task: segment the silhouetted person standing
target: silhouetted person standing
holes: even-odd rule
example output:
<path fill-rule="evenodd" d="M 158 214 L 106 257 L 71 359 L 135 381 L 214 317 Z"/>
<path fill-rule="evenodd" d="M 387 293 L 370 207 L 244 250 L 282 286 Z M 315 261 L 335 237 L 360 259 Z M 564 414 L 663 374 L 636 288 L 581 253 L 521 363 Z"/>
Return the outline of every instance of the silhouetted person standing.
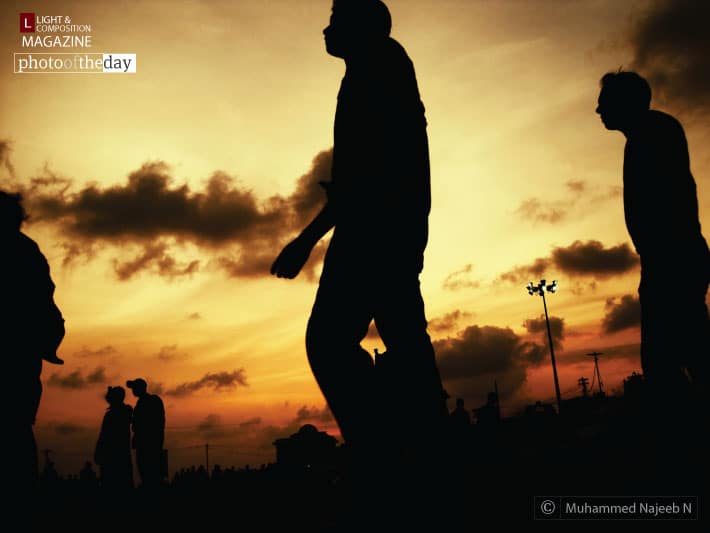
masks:
<path fill-rule="evenodd" d="M 133 415 L 133 407 L 124 403 L 126 390 L 121 387 L 113 387 L 109 386 L 105 398 L 109 406 L 104 416 L 95 451 L 94 461 L 100 468 L 100 479 L 102 488 L 112 491 L 125 491 L 133 487 L 133 477 L 131 453 L 131 426 Z"/>
<path fill-rule="evenodd" d="M 639 447 L 648 466 L 646 470 L 655 474 L 655 478 L 646 480 L 645 487 L 653 487 L 648 483 L 657 483 L 655 490 L 670 492 L 692 492 L 706 485 L 708 439 L 705 435 L 708 421 L 707 401 L 708 357 L 710 350 L 710 320 L 705 299 L 710 277 L 710 252 L 700 228 L 695 182 L 690 169 L 688 148 L 683 128 L 673 116 L 650 109 L 651 90 L 646 80 L 632 72 L 617 72 L 603 75 L 597 111 L 607 129 L 621 131 L 626 137 L 623 172 L 625 220 L 629 233 L 641 260 L 641 280 L 639 288 L 641 311 L 641 361 L 648 395 L 644 407 Z"/>
<path fill-rule="evenodd" d="M 427 239 L 430 204 L 430 171 L 425 116 L 412 63 L 402 46 L 389 36 L 392 22 L 386 5 L 376 0 L 339 0 L 334 2 L 329 26 L 324 30 L 326 52 L 345 61 L 346 71 L 340 87 L 335 115 L 332 181 L 324 184 L 328 201 L 313 221 L 279 254 L 270 271 L 279 277 L 293 279 L 304 265 L 313 247 L 331 228 L 335 228 L 325 259 L 319 287 L 306 332 L 306 345 L 310 366 L 346 441 L 351 450 L 366 450 L 389 441 L 377 419 L 380 408 L 375 393 L 375 369 L 371 355 L 360 346 L 373 318 L 387 349 L 388 365 L 396 369 L 397 379 L 392 381 L 393 397 L 406 397 L 408 421 L 400 425 L 400 443 L 415 435 L 434 435 L 433 426 L 445 422 L 446 412 L 443 392 L 429 336 L 419 281 Z"/>
<path fill-rule="evenodd" d="M 471 417 L 469 412 L 465 408 L 463 398 L 457 398 L 455 409 L 450 414 L 450 420 L 452 425 L 455 429 L 454 430 L 459 433 L 465 433 L 469 431 L 471 426 Z"/>
<path fill-rule="evenodd" d="M 697 388 L 707 392 L 708 358 L 710 351 L 710 322 L 705 298 L 710 278 L 710 254 L 699 223 L 696 185 L 690 169 L 688 147 L 683 128 L 675 118 L 665 113 L 650 109 L 651 91 L 648 82 L 636 73 L 619 71 L 602 76 L 597 111 L 607 129 L 621 131 L 626 137 L 623 172 L 625 218 L 628 231 L 641 260 L 641 279 L 639 290 L 641 309 L 641 361 L 645 379 L 658 401 L 669 400 L 687 389 L 686 368 Z"/>
<path fill-rule="evenodd" d="M 165 413 L 163 403 L 159 396 L 147 393 L 147 382 L 141 378 L 125 382 L 127 386 L 138 399 L 133 412 L 133 447 L 136 451 L 136 461 L 143 488 L 153 488 L 159 486 L 163 478 L 163 453 L 165 422 Z"/>
<path fill-rule="evenodd" d="M 56 349 L 64 335 L 64 321 L 53 299 L 55 286 L 51 278 L 48 262 L 34 241 L 21 232 L 22 223 L 27 217 L 19 195 L 0 191 L 0 279 L 3 287 L 0 298 L 0 345 L 2 349 L 7 396 L 12 399 L 12 404 L 5 412 L 4 432 L 7 437 L 8 455 L 11 459 L 8 478 L 9 486 L 18 489 L 12 494 L 20 494 L 34 487 L 38 474 L 38 460 L 33 428 L 42 393 L 41 374 L 43 359 L 56 363 L 63 363 L 56 355 Z"/>

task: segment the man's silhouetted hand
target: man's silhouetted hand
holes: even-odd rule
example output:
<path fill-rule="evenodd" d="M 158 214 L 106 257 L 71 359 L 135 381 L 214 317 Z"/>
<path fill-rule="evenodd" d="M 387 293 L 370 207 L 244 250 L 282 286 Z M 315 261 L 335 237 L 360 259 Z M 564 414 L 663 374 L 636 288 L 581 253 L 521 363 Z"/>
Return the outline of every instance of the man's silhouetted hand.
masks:
<path fill-rule="evenodd" d="M 270 272 L 280 278 L 292 279 L 296 277 L 303 267 L 308 259 L 312 249 L 313 245 L 301 236 L 295 239 L 285 246 L 272 265 Z"/>

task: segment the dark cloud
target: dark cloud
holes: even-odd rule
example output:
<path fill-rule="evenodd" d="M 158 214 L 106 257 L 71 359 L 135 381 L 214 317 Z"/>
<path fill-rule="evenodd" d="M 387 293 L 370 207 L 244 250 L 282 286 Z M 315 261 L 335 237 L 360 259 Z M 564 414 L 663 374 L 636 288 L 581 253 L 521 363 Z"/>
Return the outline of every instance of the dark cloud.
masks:
<path fill-rule="evenodd" d="M 146 382 L 148 383 L 148 390 L 151 394 L 162 395 L 165 389 L 164 384 L 161 382 L 154 381 L 150 378 L 146 378 Z"/>
<path fill-rule="evenodd" d="M 628 273 L 638 266 L 639 260 L 635 252 L 625 243 L 607 248 L 599 241 L 591 240 L 586 242 L 576 241 L 566 247 L 555 247 L 549 257 L 537 258 L 530 265 L 518 266 L 500 276 L 500 280 L 518 283 L 547 274 L 551 274 L 550 269 L 572 276 L 587 276 L 599 279 L 604 279 Z"/>
<path fill-rule="evenodd" d="M 141 271 L 150 271 L 162 277 L 173 279 L 177 277 L 190 276 L 199 270 L 200 261 L 193 260 L 185 264 L 179 264 L 175 258 L 168 253 L 169 245 L 165 242 L 158 242 L 156 243 L 149 243 L 144 246 L 142 252 L 132 259 L 124 262 L 114 259 L 113 264 L 115 272 L 119 280 L 124 281 L 128 280 Z"/>
<path fill-rule="evenodd" d="M 431 335 L 439 336 L 448 333 L 453 333 L 460 323 L 466 320 L 470 320 L 475 314 L 457 309 L 442 316 L 433 318 L 428 321 L 428 330 Z M 377 340 L 382 341 L 374 321 L 372 321 L 368 328 L 366 339 L 373 340 Z"/>
<path fill-rule="evenodd" d="M 564 202 L 544 202 L 539 199 L 534 197 L 522 201 L 520 205 L 515 211 L 521 218 L 538 222 L 556 223 L 564 219 L 567 213 L 567 208 Z"/>
<path fill-rule="evenodd" d="M 602 278 L 609 277 L 628 272 L 639 264 L 638 255 L 625 243 L 607 248 L 599 241 L 588 241 L 584 243 L 580 241 L 576 241 L 567 247 L 558 247 L 553 249 L 552 256 L 554 262 L 563 272 L 573 275 L 591 275 Z"/>
<path fill-rule="evenodd" d="M 85 376 L 81 370 L 75 370 L 68 374 L 64 375 L 57 373 L 52 374 L 48 381 L 48 385 L 68 389 L 84 389 L 96 384 L 106 383 L 105 367 L 99 366 Z"/>
<path fill-rule="evenodd" d="M 546 321 L 544 315 L 540 315 L 538 318 L 528 319 L 522 324 L 530 334 L 541 334 L 541 339 L 544 345 L 549 346 Z M 553 340 L 553 345 L 555 349 L 562 349 L 562 342 L 565 337 L 565 326 L 564 319 L 559 317 L 551 316 L 549 318 L 551 335 Z"/>
<path fill-rule="evenodd" d="M 259 417 L 254 417 L 252 418 L 247 420 L 240 423 L 239 422 L 239 427 L 243 429 L 246 428 L 257 426 L 262 423 L 262 419 Z"/>
<path fill-rule="evenodd" d="M 266 248 L 260 251 L 252 251 L 244 249 L 238 255 L 222 256 L 217 259 L 217 264 L 231 277 L 257 277 L 269 272 L 279 250 L 275 249 Z M 308 281 L 317 281 L 315 267 L 322 262 L 327 250 L 327 242 L 319 242 L 313 249 L 306 265 L 302 273 Z"/>
<path fill-rule="evenodd" d="M 186 318 L 189 320 L 199 320 L 202 318 L 201 314 L 197 312 L 192 312 L 194 313 L 190 313 Z"/>
<path fill-rule="evenodd" d="M 315 407 L 308 407 L 304 405 L 298 410 L 294 422 L 299 423 L 315 422 L 316 423 L 333 423 L 334 419 L 330 410 L 326 405 L 322 409 L 318 409 Z"/>
<path fill-rule="evenodd" d="M 577 193 L 581 193 L 585 191 L 586 187 L 586 182 L 583 180 L 570 180 L 565 184 L 568 189 L 573 192 Z"/>
<path fill-rule="evenodd" d="M 430 332 L 437 334 L 453 331 L 461 321 L 470 319 L 473 317 L 473 313 L 457 309 L 442 316 L 431 319 L 428 323 L 428 328 Z"/>
<path fill-rule="evenodd" d="M 574 282 L 568 285 L 569 290 L 572 294 L 576 296 L 580 296 L 588 291 L 594 293 L 598 287 L 598 283 L 594 280 L 587 282 L 583 283 L 579 280 L 575 280 Z"/>
<path fill-rule="evenodd" d="M 7 171 L 11 179 L 15 179 L 15 170 L 10 158 L 11 151 L 12 149 L 11 145 L 11 141 L 4 139 L 0 139 L 0 167 L 4 167 Z"/>
<path fill-rule="evenodd" d="M 193 274 L 201 267 L 196 260 L 179 263 L 171 252 L 177 247 L 190 243 L 216 256 L 216 263 L 231 276 L 248 277 L 268 275 L 271 264 L 283 244 L 309 221 L 323 204 L 324 194 L 317 182 L 330 180 L 332 149 L 320 153 L 314 158 L 310 170 L 298 179 L 293 193 L 288 196 L 275 195 L 262 201 L 232 177 L 223 172 L 214 172 L 202 190 L 193 190 L 186 184 L 177 184 L 168 166 L 162 162 L 147 163 L 129 175 L 125 184 L 103 188 L 93 183 L 75 192 L 71 181 L 47 172 L 25 188 L 26 205 L 35 222 L 46 222 L 56 225 L 67 240 L 65 261 L 70 261 L 96 245 L 115 245 L 123 248 L 140 247 L 140 252 L 129 260 L 114 259 L 114 267 L 120 280 L 128 280 L 141 271 L 150 271 L 167 279 Z M 318 247 L 310 264 L 322 258 L 323 247 Z M 224 254 L 225 249 L 238 249 L 235 255 Z"/>
<path fill-rule="evenodd" d="M 187 354 L 178 351 L 177 345 L 167 345 L 161 347 L 159 351 L 154 356 L 161 361 L 166 362 L 172 361 L 178 359 L 182 359 L 187 357 Z"/>
<path fill-rule="evenodd" d="M 514 283 L 518 283 L 529 280 L 531 278 L 538 278 L 544 275 L 552 263 L 552 261 L 548 258 L 537 258 L 529 265 L 521 266 L 517 266 L 513 269 L 500 275 L 500 281 L 508 281 Z"/>
<path fill-rule="evenodd" d="M 209 439 L 218 439 L 227 436 L 228 431 L 222 426 L 221 419 L 217 414 L 209 414 L 203 421 L 199 423 L 197 428 L 204 438 Z"/>
<path fill-rule="evenodd" d="M 570 180 L 565 184 L 568 194 L 564 199 L 554 199 L 533 197 L 523 200 L 515 212 L 521 219 L 537 222 L 554 224 L 565 220 L 569 212 L 574 210 L 576 219 L 591 206 L 595 206 L 608 200 L 618 197 L 621 193 L 621 187 L 614 186 L 603 189 L 591 187 L 583 180 Z"/>
<path fill-rule="evenodd" d="M 190 382 L 185 382 L 165 391 L 166 395 L 178 397 L 185 397 L 205 388 L 210 388 L 215 391 L 231 390 L 239 386 L 245 387 L 248 386 L 244 369 L 240 369 L 230 372 L 225 371 L 213 373 L 208 373 L 198 380 Z"/>
<path fill-rule="evenodd" d="M 443 289 L 454 291 L 467 288 L 476 288 L 480 286 L 480 282 L 475 280 L 471 279 L 471 274 L 473 270 L 473 264 L 467 264 L 462 268 L 448 275 L 445 279 L 442 285 Z"/>
<path fill-rule="evenodd" d="M 618 302 L 613 298 L 606 299 L 605 314 L 602 320 L 602 332 L 610 334 L 632 327 L 640 326 L 641 316 L 641 308 L 638 296 L 628 295 L 624 295 Z"/>
<path fill-rule="evenodd" d="M 97 367 L 96 369 L 87 375 L 86 380 L 87 384 L 105 383 L 107 380 L 105 373 L 105 367 Z"/>
<path fill-rule="evenodd" d="M 74 353 L 74 355 L 81 358 L 104 357 L 113 356 L 118 354 L 118 351 L 111 345 L 106 345 L 104 346 L 93 350 L 85 346 L 84 346 L 78 351 Z"/>
<path fill-rule="evenodd" d="M 647 13 L 634 26 L 630 39 L 634 57 L 631 67 L 647 77 L 655 94 L 660 100 L 672 103 L 674 107 L 691 110 L 710 111 L 710 32 L 707 24 L 710 19 L 710 3 L 696 0 L 665 0 L 654 3 Z"/>
<path fill-rule="evenodd" d="M 520 392 L 526 380 L 526 367 L 542 362 L 544 355 L 544 347 L 532 342 L 526 342 L 509 328 L 473 325 L 460 332 L 457 336 L 439 340 L 434 342 L 440 372 L 447 392 L 453 397 L 460 397 L 473 402 L 481 402 L 493 388 L 494 382 L 498 383 L 501 397 L 509 398 Z"/>

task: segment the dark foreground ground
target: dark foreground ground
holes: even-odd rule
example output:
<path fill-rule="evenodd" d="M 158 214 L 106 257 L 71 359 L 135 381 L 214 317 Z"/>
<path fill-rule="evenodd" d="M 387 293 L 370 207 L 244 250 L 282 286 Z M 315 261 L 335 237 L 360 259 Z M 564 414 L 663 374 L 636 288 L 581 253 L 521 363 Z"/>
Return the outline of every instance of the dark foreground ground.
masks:
<path fill-rule="evenodd" d="M 707 491 L 708 458 L 703 422 L 687 414 L 660 413 L 642 417 L 627 405 L 608 403 L 576 411 L 575 416 L 509 420 L 462 435 L 447 435 L 433 460 L 376 457 L 369 463 L 346 463 L 305 467 L 274 465 L 262 470 L 238 471 L 232 475 L 215 478 L 186 476 L 152 492 L 137 489 L 125 494 L 108 494 L 95 484 L 70 479 L 41 484 L 25 515 L 28 521 L 49 523 L 53 527 L 84 525 L 127 527 L 141 531 L 156 528 L 167 530 L 206 526 L 245 531 L 408 531 L 460 531 L 491 530 L 491 526 L 522 525 L 544 517 L 539 514 L 540 496 L 696 496 L 702 518 L 703 493 Z"/>

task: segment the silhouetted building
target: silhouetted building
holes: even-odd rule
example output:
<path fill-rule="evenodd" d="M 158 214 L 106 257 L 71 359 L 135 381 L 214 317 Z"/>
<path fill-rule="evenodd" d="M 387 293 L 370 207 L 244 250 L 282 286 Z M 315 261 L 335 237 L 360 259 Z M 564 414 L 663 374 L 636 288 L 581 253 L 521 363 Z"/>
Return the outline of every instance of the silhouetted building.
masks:
<path fill-rule="evenodd" d="M 323 431 L 319 431 L 316 427 L 310 424 L 306 424 L 300 428 L 298 432 L 287 438 L 276 439 L 273 443 L 276 448 L 276 463 L 281 466 L 301 468 L 310 468 L 318 466 L 332 466 L 335 461 L 337 439 Z"/>

